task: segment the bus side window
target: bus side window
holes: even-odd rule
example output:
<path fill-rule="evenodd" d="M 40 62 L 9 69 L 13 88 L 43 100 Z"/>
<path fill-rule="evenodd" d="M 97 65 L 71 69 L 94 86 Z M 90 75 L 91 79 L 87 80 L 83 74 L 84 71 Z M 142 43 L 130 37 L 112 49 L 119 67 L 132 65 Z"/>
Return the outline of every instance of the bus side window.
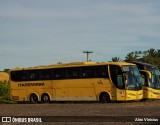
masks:
<path fill-rule="evenodd" d="M 93 67 L 85 67 L 83 68 L 82 69 L 82 77 L 84 78 L 88 78 L 93 77 Z"/>
<path fill-rule="evenodd" d="M 38 78 L 36 79 L 41 80 L 47 80 L 51 79 L 51 73 L 52 73 L 50 69 L 42 69 L 44 70 L 40 70 L 38 74 L 37 72 L 38 77 L 37 75 Z"/>
<path fill-rule="evenodd" d="M 11 80 L 14 81 L 19 81 L 19 71 L 11 71 Z"/>
<path fill-rule="evenodd" d="M 25 81 L 29 80 L 29 72 L 27 71 L 20 71 L 22 72 L 18 72 L 20 73 L 19 76 L 19 80 L 21 81 Z"/>
<path fill-rule="evenodd" d="M 73 78 L 77 78 L 78 76 L 78 70 L 73 70 L 72 72 Z"/>
<path fill-rule="evenodd" d="M 39 78 L 37 79 L 42 80 L 44 79 L 44 74 L 43 70 L 40 70 L 39 73 Z"/>
<path fill-rule="evenodd" d="M 31 73 L 30 75 L 30 79 L 35 79 L 35 73 Z"/>
<path fill-rule="evenodd" d="M 57 79 L 64 79 L 65 77 L 65 70 L 63 69 L 54 69 L 54 78 Z"/>
<path fill-rule="evenodd" d="M 108 66 L 97 66 L 94 68 L 94 72 L 95 78 L 108 78 L 109 77 L 108 72 Z"/>
<path fill-rule="evenodd" d="M 78 78 L 79 73 L 78 68 L 68 68 L 67 70 L 66 68 L 65 76 L 66 74 L 66 78 L 72 78 L 70 79 L 74 78 Z"/>
<path fill-rule="evenodd" d="M 47 69 L 46 71 L 45 69 L 45 79 L 51 79 L 51 70 Z"/>

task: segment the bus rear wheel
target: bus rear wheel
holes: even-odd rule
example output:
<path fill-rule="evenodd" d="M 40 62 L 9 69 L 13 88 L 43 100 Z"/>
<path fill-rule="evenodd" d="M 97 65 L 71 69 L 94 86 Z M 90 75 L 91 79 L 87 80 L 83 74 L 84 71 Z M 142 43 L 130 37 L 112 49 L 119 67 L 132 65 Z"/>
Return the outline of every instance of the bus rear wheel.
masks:
<path fill-rule="evenodd" d="M 42 103 L 49 103 L 50 102 L 50 98 L 48 94 L 45 93 L 44 95 L 43 93 L 41 99 Z"/>
<path fill-rule="evenodd" d="M 37 95 L 33 93 L 33 94 L 30 95 L 30 101 L 33 105 L 34 104 L 38 103 L 38 99 Z"/>
<path fill-rule="evenodd" d="M 104 92 L 102 92 L 99 97 L 100 102 L 105 103 L 109 103 L 110 101 L 110 97 L 108 93 Z"/>

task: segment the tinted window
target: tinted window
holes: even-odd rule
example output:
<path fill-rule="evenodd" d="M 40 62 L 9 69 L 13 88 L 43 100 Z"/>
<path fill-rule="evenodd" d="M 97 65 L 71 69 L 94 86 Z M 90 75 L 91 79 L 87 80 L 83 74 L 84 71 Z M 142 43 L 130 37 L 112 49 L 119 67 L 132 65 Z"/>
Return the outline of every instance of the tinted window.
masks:
<path fill-rule="evenodd" d="M 65 70 L 63 69 L 53 69 L 53 79 L 64 79 L 65 77 Z"/>
<path fill-rule="evenodd" d="M 82 77 L 85 78 L 89 78 L 94 77 L 93 73 L 94 75 L 94 71 L 93 67 L 84 67 L 81 69 Z"/>
<path fill-rule="evenodd" d="M 51 69 L 46 69 L 44 70 L 39 70 L 37 74 L 38 75 L 37 79 L 42 80 L 52 79 L 53 75 L 52 74 L 53 70 Z"/>
<path fill-rule="evenodd" d="M 18 81 L 19 79 L 19 73 L 15 71 L 12 71 L 11 74 L 11 80 L 14 81 Z"/>
<path fill-rule="evenodd" d="M 11 80 L 16 81 L 28 81 L 39 80 L 62 79 L 70 79 L 93 78 L 108 78 L 108 67 L 106 66 L 90 66 L 92 67 L 85 66 L 87 67 L 83 66 L 85 67 L 78 67 L 60 68 L 48 69 L 32 70 L 14 71 L 11 72 Z"/>
<path fill-rule="evenodd" d="M 66 78 L 79 78 L 80 77 L 79 72 L 79 68 L 67 68 L 65 72 L 66 74 Z"/>
<path fill-rule="evenodd" d="M 95 69 L 95 77 L 98 78 L 108 78 L 109 77 L 108 74 L 108 66 L 97 66 L 93 69 Z"/>

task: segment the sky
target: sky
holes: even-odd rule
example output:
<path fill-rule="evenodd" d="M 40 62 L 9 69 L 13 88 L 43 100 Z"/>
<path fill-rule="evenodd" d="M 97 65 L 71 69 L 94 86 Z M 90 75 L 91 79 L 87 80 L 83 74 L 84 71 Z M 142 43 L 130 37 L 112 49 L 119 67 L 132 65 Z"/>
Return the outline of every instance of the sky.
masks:
<path fill-rule="evenodd" d="M 0 0 L 0 70 L 9 69 L 17 67 L 29 67 L 41 65 L 48 65 L 60 62 L 65 63 L 86 61 L 86 54 L 82 51 L 93 51 L 93 53 L 89 55 L 89 59 L 96 62 L 111 61 L 112 57 L 119 57 L 120 59 L 124 59 L 128 53 L 135 51 L 143 51 L 148 50 L 151 48 L 160 49 L 159 42 L 160 44 L 160 0 Z"/>

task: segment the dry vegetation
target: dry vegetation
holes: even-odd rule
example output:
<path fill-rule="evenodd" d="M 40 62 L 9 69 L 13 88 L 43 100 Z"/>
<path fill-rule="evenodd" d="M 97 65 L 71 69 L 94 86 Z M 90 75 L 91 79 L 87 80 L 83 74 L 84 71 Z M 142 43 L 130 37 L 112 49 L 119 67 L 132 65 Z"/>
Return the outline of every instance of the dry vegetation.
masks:
<path fill-rule="evenodd" d="M 9 80 L 9 74 L 5 72 L 0 72 L 0 81 L 4 82 L 8 82 Z"/>

